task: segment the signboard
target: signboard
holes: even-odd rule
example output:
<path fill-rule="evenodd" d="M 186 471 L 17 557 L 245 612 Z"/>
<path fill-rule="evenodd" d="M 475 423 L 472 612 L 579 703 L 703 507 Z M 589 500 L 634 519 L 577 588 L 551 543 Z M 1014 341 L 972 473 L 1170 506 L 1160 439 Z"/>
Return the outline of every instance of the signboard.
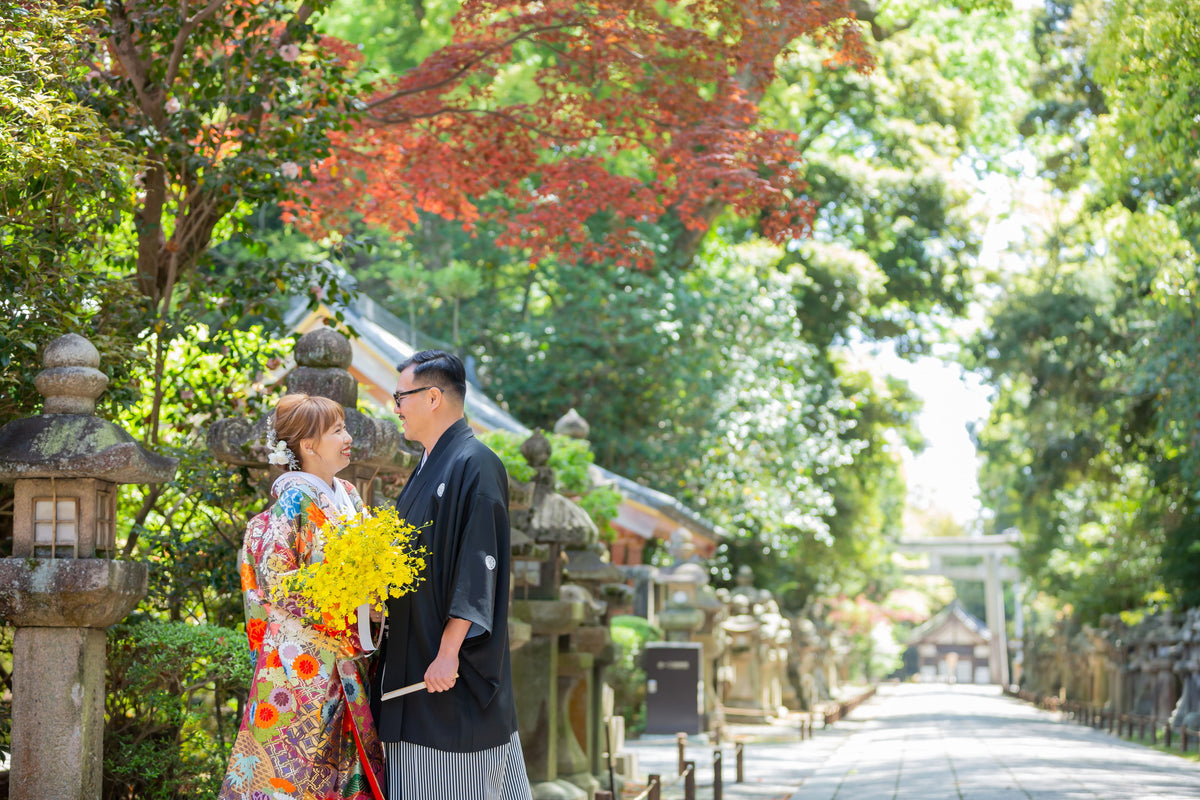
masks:
<path fill-rule="evenodd" d="M 646 734 L 673 734 L 679 732 L 694 734 L 702 733 L 703 688 L 701 680 L 702 644 L 690 642 L 656 642 L 647 644 L 643 652 L 643 667 L 647 675 L 646 696 Z"/>

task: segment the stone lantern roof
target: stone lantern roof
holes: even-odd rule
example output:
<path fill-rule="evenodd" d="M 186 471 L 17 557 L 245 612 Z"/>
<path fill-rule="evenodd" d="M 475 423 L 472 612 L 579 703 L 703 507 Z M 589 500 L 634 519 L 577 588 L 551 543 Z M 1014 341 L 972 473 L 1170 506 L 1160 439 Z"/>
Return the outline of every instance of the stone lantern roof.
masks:
<path fill-rule="evenodd" d="M 43 414 L 12 421 L 0 428 L 0 483 L 39 478 L 95 478 L 122 484 L 166 483 L 174 477 L 178 459 L 157 455 L 147 450 L 125 431 L 108 421 L 94 416 L 95 401 L 108 385 L 108 377 L 99 370 L 99 352 L 87 339 L 76 334 L 68 334 L 48 344 L 43 357 L 44 370 L 36 377 L 36 386 L 45 398 Z"/>
<path fill-rule="evenodd" d="M 554 427 L 554 433 L 586 441 L 590 433 L 590 424 L 572 407 L 568 412 L 557 421 Z"/>
<path fill-rule="evenodd" d="M 396 468 L 398 457 L 414 464 L 420 454 L 404 446 L 399 430 L 394 422 L 364 415 L 357 409 L 358 383 L 348 369 L 352 361 L 352 349 L 349 340 L 331 327 L 320 327 L 303 334 L 294 347 L 296 366 L 286 377 L 287 390 L 331 399 L 344 406 L 346 426 L 352 437 L 351 467 Z M 208 448 L 218 460 L 234 465 L 267 468 L 266 431 L 273 411 L 257 420 L 238 418 L 219 419 L 210 425 L 207 436 Z"/>
<path fill-rule="evenodd" d="M 589 544 L 597 539 L 599 531 L 587 512 L 575 503 L 556 493 L 549 493 L 535 510 L 530 522 L 528 532 L 538 541 L 558 541 L 581 546 Z"/>

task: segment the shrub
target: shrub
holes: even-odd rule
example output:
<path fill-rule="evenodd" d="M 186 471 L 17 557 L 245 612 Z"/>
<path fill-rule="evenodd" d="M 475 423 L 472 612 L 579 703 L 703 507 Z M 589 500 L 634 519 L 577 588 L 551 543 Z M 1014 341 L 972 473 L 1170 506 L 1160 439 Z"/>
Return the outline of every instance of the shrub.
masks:
<path fill-rule="evenodd" d="M 199 800 L 216 797 L 222 781 L 252 674 L 245 634 L 230 629 L 179 622 L 141 622 L 117 626 L 109 631 L 103 793 L 105 800 Z"/>
<path fill-rule="evenodd" d="M 623 496 L 612 485 L 594 485 L 589 469 L 594 462 L 594 455 L 588 442 L 561 435 L 550 433 L 546 435 L 552 447 L 548 465 L 555 473 L 555 491 L 575 499 L 596 524 L 603 539 L 611 540 L 614 535 L 609 521 L 616 517 Z M 519 450 L 525 438 L 508 431 L 498 429 L 480 434 L 478 438 L 498 455 L 510 476 L 518 481 L 529 481 L 536 474 Z"/>

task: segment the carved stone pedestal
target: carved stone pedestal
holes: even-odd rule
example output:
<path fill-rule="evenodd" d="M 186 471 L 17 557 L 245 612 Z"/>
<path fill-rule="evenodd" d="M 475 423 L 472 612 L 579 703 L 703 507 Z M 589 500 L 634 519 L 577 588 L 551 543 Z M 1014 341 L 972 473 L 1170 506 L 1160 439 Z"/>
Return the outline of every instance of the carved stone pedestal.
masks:
<path fill-rule="evenodd" d="M 15 627 L 13 660 L 12 743 L 10 797 L 14 800 L 79 800 L 99 798 L 101 790 L 103 751 L 106 645 L 105 628 L 123 619 L 146 593 L 148 572 L 145 564 L 97 559 L 55 560 L 0 558 L 0 616 Z"/>

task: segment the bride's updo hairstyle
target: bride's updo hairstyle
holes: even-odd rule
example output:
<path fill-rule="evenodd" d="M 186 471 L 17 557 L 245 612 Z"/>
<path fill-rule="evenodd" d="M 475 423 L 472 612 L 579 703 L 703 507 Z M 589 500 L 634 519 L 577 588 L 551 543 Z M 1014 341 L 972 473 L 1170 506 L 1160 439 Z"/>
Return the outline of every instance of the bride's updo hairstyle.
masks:
<path fill-rule="evenodd" d="M 300 393 L 291 393 L 281 398 L 276 405 L 273 424 L 276 441 L 284 442 L 303 469 L 304 455 L 301 441 L 320 439 L 336 422 L 344 422 L 345 416 L 344 408 L 338 403 L 328 398 Z"/>

